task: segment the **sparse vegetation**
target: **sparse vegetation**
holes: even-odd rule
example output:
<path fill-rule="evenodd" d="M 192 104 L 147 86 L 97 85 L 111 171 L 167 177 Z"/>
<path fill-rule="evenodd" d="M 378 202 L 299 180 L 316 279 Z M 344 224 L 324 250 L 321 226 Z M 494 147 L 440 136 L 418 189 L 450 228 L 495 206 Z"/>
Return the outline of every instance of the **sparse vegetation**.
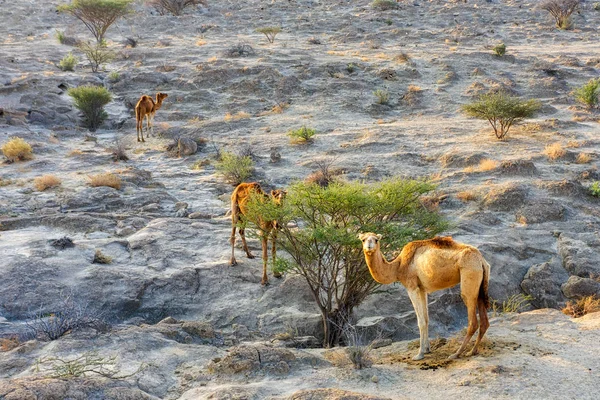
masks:
<path fill-rule="evenodd" d="M 563 30 L 571 29 L 573 26 L 573 24 L 571 16 L 575 10 L 576 11 L 580 4 L 580 0 L 546 0 L 541 4 L 541 8 L 549 12 L 553 17 L 555 19 L 556 25 L 559 29 L 565 29 Z"/>
<path fill-rule="evenodd" d="M 595 197 L 600 197 L 600 182 L 598 181 L 594 181 L 589 188 L 590 194 Z"/>
<path fill-rule="evenodd" d="M 116 140 L 115 144 L 110 150 L 112 154 L 112 157 L 115 162 L 120 161 L 125 161 L 129 160 L 129 158 L 126 153 L 126 148 L 125 143 L 121 140 Z"/>
<path fill-rule="evenodd" d="M 396 9 L 399 7 L 396 1 L 394 0 L 375 0 L 371 3 L 371 7 L 375 9 L 383 11 Z"/>
<path fill-rule="evenodd" d="M 506 45 L 503 43 L 496 45 L 493 49 L 494 52 L 496 56 L 501 57 L 502 57 L 505 55 L 506 51 Z"/>
<path fill-rule="evenodd" d="M 577 300 L 572 301 L 568 301 L 565 307 L 562 311 L 564 314 L 569 315 L 575 318 L 581 317 L 587 314 L 600 311 L 600 299 L 595 296 L 588 296 Z"/>
<path fill-rule="evenodd" d="M 115 83 L 113 82 L 117 82 L 120 78 L 120 74 L 116 71 L 112 71 L 108 76 L 109 81 Z"/>
<path fill-rule="evenodd" d="M 277 270 L 291 272 L 304 277 L 321 312 L 324 330 L 324 346 L 329 347 L 338 344 L 343 336 L 343 328 L 350 319 L 354 308 L 361 304 L 367 296 L 375 291 L 379 286 L 371 277 L 364 260 L 364 256 L 357 236 L 359 232 L 372 231 L 381 232 L 386 239 L 382 244 L 384 252 L 399 248 L 411 240 L 430 237 L 447 226 L 439 214 L 429 211 L 421 205 L 420 197 L 434 189 L 433 185 L 422 181 L 394 179 L 371 184 L 336 182 L 325 187 L 314 184 L 296 183 L 289 188 L 285 204 L 277 206 L 257 199 L 249 202 L 247 216 L 249 221 L 254 224 L 260 220 L 277 220 L 281 226 L 278 245 L 282 247 L 290 257 L 276 259 Z"/>
<path fill-rule="evenodd" d="M 144 370 L 147 366 L 142 362 L 137 370 L 129 374 L 122 374 L 120 369 L 117 366 L 117 356 L 103 357 L 99 356 L 98 352 L 92 352 L 87 352 L 80 356 L 72 359 L 64 359 L 57 357 L 47 357 L 41 358 L 36 361 L 36 370 L 48 375 L 49 378 L 66 379 L 84 377 L 94 374 L 109 379 L 120 380 L 128 378 L 133 376 Z"/>
<path fill-rule="evenodd" d="M 106 255 L 101 252 L 101 250 L 97 249 L 94 256 L 92 263 L 97 264 L 111 264 L 112 262 L 112 257 Z"/>
<path fill-rule="evenodd" d="M 589 109 L 597 107 L 599 103 L 599 97 L 598 92 L 600 88 L 600 79 L 592 79 L 581 87 L 574 90 L 573 93 L 575 100 L 584 105 Z"/>
<path fill-rule="evenodd" d="M 311 128 L 306 128 L 308 127 L 304 126 L 298 129 L 289 131 L 288 135 L 293 143 L 307 143 L 313 140 L 313 138 L 316 134 L 316 130 Z"/>
<path fill-rule="evenodd" d="M 224 116 L 224 121 L 228 122 L 251 118 L 250 114 L 244 111 L 240 111 L 234 114 L 228 113 Z"/>
<path fill-rule="evenodd" d="M 180 16 L 183 12 L 185 8 L 198 5 L 209 6 L 205 0 L 147 0 L 146 4 L 155 8 L 156 11 L 161 15 L 165 15 L 169 13 L 175 16 Z"/>
<path fill-rule="evenodd" d="M 561 158 L 565 156 L 567 153 L 560 142 L 556 142 L 556 143 L 546 146 L 544 150 L 544 154 L 551 160 L 556 160 Z"/>
<path fill-rule="evenodd" d="M 60 185 L 61 184 L 61 180 L 55 176 L 53 175 L 43 175 L 45 176 L 36 177 L 34 180 L 34 185 L 37 191 L 43 191 L 49 188 L 55 187 Z"/>
<path fill-rule="evenodd" d="M 2 145 L 1 149 L 4 156 L 9 162 L 21 161 L 28 160 L 32 158 L 32 147 L 26 141 L 19 137 L 14 137 L 7 142 Z"/>
<path fill-rule="evenodd" d="M 68 53 L 59 63 L 59 68 L 64 71 L 74 71 L 74 67 L 77 65 L 78 61 L 77 57 L 72 54 L 73 53 Z"/>
<path fill-rule="evenodd" d="M 258 28 L 256 31 L 264 34 L 269 42 L 270 43 L 274 43 L 275 38 L 277 34 L 281 32 L 281 27 L 271 26 L 270 27 L 266 27 Z"/>
<path fill-rule="evenodd" d="M 248 44 L 242 43 L 237 43 L 226 50 L 223 54 L 227 57 L 235 58 L 238 57 L 247 57 L 251 56 L 255 54 L 253 47 Z"/>
<path fill-rule="evenodd" d="M 502 92 L 481 95 L 478 100 L 470 104 L 462 105 L 462 110 L 468 115 L 475 118 L 486 120 L 491 124 L 498 139 L 504 139 L 513 124 L 523 119 L 532 117 L 541 107 L 540 101 L 534 100 L 522 100 L 517 97 L 511 96 L 503 92 Z"/>
<path fill-rule="evenodd" d="M 318 169 L 309 175 L 305 180 L 306 183 L 312 184 L 316 184 L 322 187 L 326 187 L 330 184 L 336 181 L 336 176 L 340 173 L 332 167 L 334 160 L 321 160 L 321 161 L 316 162 Z"/>
<path fill-rule="evenodd" d="M 56 30 L 55 35 L 60 44 L 65 44 L 66 39 L 66 35 L 64 31 L 62 31 Z"/>
<path fill-rule="evenodd" d="M 388 91 L 384 89 L 378 89 L 373 92 L 374 96 L 375 95 L 377 104 L 385 105 L 389 104 L 390 95 Z"/>
<path fill-rule="evenodd" d="M 18 338 L 16 337 L 9 337 L 7 338 L 0 338 L 0 352 L 6 352 L 11 350 L 19 346 L 20 342 Z"/>
<path fill-rule="evenodd" d="M 216 170 L 230 183 L 237 186 L 251 177 L 254 171 L 254 163 L 251 157 L 247 156 L 241 156 L 228 152 L 222 152 L 220 161 L 217 161 L 215 165 Z"/>
<path fill-rule="evenodd" d="M 508 298 L 500 305 L 497 300 L 492 300 L 491 305 L 492 310 L 495 315 L 499 313 L 517 312 L 521 312 L 530 306 L 530 302 L 534 297 L 520 293 L 519 294 L 513 295 Z"/>
<path fill-rule="evenodd" d="M 121 180 L 118 176 L 111 173 L 104 173 L 102 174 L 93 175 L 89 177 L 90 181 L 90 186 L 95 187 L 99 187 L 104 186 L 113 188 L 117 190 L 120 190 L 122 184 Z"/>
<path fill-rule="evenodd" d="M 78 86 L 80 87 L 68 89 L 68 93 L 74 100 L 74 106 L 82 112 L 84 125 L 86 127 L 93 132 L 99 127 L 108 116 L 103 107 L 113 99 L 110 93 L 106 88 L 99 86 Z"/>
<path fill-rule="evenodd" d="M 578 164 L 585 164 L 589 163 L 592 159 L 592 157 L 590 154 L 586 153 L 579 153 L 577 157 L 576 162 Z"/>
<path fill-rule="evenodd" d="M 460 201 L 465 202 L 475 201 L 478 199 L 478 195 L 475 192 L 471 191 L 462 191 L 458 193 L 457 192 L 456 196 Z"/>
<path fill-rule="evenodd" d="M 103 43 L 105 34 L 108 28 L 118 19 L 126 15 L 132 11 L 131 6 L 134 0 L 74 0 L 69 4 L 62 5 L 58 7 L 58 11 L 70 14 L 81 21 L 94 36 L 98 44 Z"/>
<path fill-rule="evenodd" d="M 464 168 L 464 172 L 468 173 L 477 172 L 485 172 L 490 171 L 496 169 L 499 165 L 497 161 L 489 159 L 484 159 L 480 161 L 480 162 L 477 166 L 477 167 L 472 166 Z"/>
<path fill-rule="evenodd" d="M 93 73 L 97 72 L 102 65 L 111 61 L 116 57 L 113 51 L 109 49 L 106 45 L 102 43 L 98 44 L 98 43 L 93 44 L 81 42 L 78 47 L 84 54 L 90 65 Z"/>

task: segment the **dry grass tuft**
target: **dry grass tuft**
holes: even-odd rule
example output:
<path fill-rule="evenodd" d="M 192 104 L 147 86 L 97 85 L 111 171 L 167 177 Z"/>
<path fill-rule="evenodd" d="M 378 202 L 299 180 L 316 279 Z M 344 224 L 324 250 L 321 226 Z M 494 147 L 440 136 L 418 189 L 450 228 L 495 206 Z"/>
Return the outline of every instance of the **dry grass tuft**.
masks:
<path fill-rule="evenodd" d="M 19 346 L 20 344 L 19 339 L 15 337 L 13 338 L 0 338 L 0 352 L 7 352 Z"/>
<path fill-rule="evenodd" d="M 475 201 L 478 199 L 478 195 L 475 192 L 471 191 L 463 191 L 456 194 L 456 198 L 463 202 L 466 202 Z"/>
<path fill-rule="evenodd" d="M 94 187 L 98 187 L 103 186 L 111 187 L 118 190 L 121 188 L 121 179 L 117 176 L 111 173 L 103 173 L 105 174 L 100 174 L 89 176 L 90 180 L 90 186 Z"/>
<path fill-rule="evenodd" d="M 108 256 L 104 254 L 98 249 L 97 249 L 94 256 L 93 263 L 98 264 L 111 264 L 113 260 L 112 257 Z"/>
<path fill-rule="evenodd" d="M 244 119 L 248 119 L 252 117 L 249 113 L 242 111 L 240 111 L 235 114 L 227 113 L 224 118 L 224 121 L 228 122 L 232 121 L 236 121 Z"/>
<path fill-rule="evenodd" d="M 489 159 L 485 159 L 481 160 L 478 166 L 472 166 L 466 167 L 463 171 L 467 173 L 480 172 L 495 170 L 499 165 L 497 161 Z"/>
<path fill-rule="evenodd" d="M 5 157 L 11 162 L 26 160 L 32 159 L 32 147 L 23 139 L 18 137 L 14 137 L 3 145 L 2 145 L 1 149 Z"/>
<path fill-rule="evenodd" d="M 561 158 L 565 156 L 566 155 L 566 151 L 563 147 L 561 143 L 557 142 L 556 143 L 546 146 L 543 153 L 550 159 L 552 160 L 556 160 Z"/>
<path fill-rule="evenodd" d="M 578 155 L 576 161 L 577 164 L 586 164 L 592 161 L 592 157 L 590 154 L 586 153 L 581 153 L 579 154 Z"/>
<path fill-rule="evenodd" d="M 35 188 L 39 191 L 43 191 L 49 188 L 56 187 L 54 186 L 59 186 L 61 184 L 61 180 L 55 176 L 53 175 L 43 175 L 45 176 L 36 177 L 34 180 L 34 184 Z"/>
<path fill-rule="evenodd" d="M 563 308 L 562 312 L 567 315 L 577 318 L 581 317 L 587 314 L 600 311 L 600 300 L 594 296 L 587 296 L 575 301 L 568 301 L 565 308 Z"/>

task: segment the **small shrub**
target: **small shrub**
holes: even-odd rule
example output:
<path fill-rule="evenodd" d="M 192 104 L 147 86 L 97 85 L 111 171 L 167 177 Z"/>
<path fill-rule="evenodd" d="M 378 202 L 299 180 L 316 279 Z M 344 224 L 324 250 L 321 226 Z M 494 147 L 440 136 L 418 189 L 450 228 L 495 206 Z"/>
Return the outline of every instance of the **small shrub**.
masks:
<path fill-rule="evenodd" d="M 68 53 L 59 63 L 59 68 L 64 71 L 74 71 L 74 67 L 77 65 L 78 61 L 77 57 L 75 57 L 72 53 Z"/>
<path fill-rule="evenodd" d="M 89 29 L 96 39 L 98 44 L 102 43 L 105 34 L 108 28 L 118 19 L 128 14 L 132 11 L 131 5 L 134 0 L 74 0 L 69 4 L 58 6 L 58 11 L 70 14 L 81 21 Z"/>
<path fill-rule="evenodd" d="M 506 47 L 504 43 L 503 43 L 496 45 L 493 49 L 493 50 L 496 56 L 501 57 L 505 55 L 506 51 Z"/>
<path fill-rule="evenodd" d="M 376 98 L 376 103 L 379 104 L 385 105 L 389 103 L 390 95 L 388 91 L 383 89 L 378 89 L 373 92 Z"/>
<path fill-rule="evenodd" d="M 11 337 L 9 338 L 0 338 L 0 352 L 6 352 L 11 350 L 19 346 L 20 342 L 18 338 L 16 337 Z"/>
<path fill-rule="evenodd" d="M 468 173 L 477 172 L 485 172 L 493 170 L 497 168 L 498 166 L 498 162 L 494 160 L 488 159 L 482 159 L 477 167 L 475 167 L 471 166 L 464 169 L 464 172 Z"/>
<path fill-rule="evenodd" d="M 457 192 L 456 196 L 459 200 L 463 202 L 467 202 L 474 201 L 478 199 L 478 195 L 475 192 L 471 191 L 463 191 L 458 193 Z"/>
<path fill-rule="evenodd" d="M 248 57 L 254 55 L 255 53 L 254 49 L 250 45 L 242 43 L 237 43 L 239 44 L 234 45 L 226 50 L 223 54 L 227 57 L 235 58 L 240 57 Z"/>
<path fill-rule="evenodd" d="M 571 29 L 573 25 L 571 17 L 572 13 L 579 7 L 580 0 L 548 0 L 543 2 L 541 6 L 542 9 L 548 11 L 553 17 L 555 19 L 556 25 L 559 29 Z"/>
<path fill-rule="evenodd" d="M 146 4 L 153 7 L 160 15 L 165 15 L 169 13 L 175 16 L 179 16 L 183 13 L 184 9 L 190 6 L 200 5 L 209 6 L 205 0 L 150 0 L 145 2 Z"/>
<path fill-rule="evenodd" d="M 491 305 L 492 310 L 495 315 L 499 313 L 517 312 L 521 312 L 530 306 L 530 301 L 534 299 L 532 296 L 519 293 L 511 296 L 500 305 L 496 300 L 492 300 Z"/>
<path fill-rule="evenodd" d="M 574 90 L 573 93 L 575 99 L 580 103 L 585 105 L 590 109 L 598 106 L 599 102 L 599 97 L 598 92 L 600 88 L 600 79 L 592 79 L 581 87 Z"/>
<path fill-rule="evenodd" d="M 595 197 L 600 197 L 600 182 L 596 181 L 592 183 L 592 184 L 589 188 L 590 194 Z"/>
<path fill-rule="evenodd" d="M 86 43 L 81 43 L 78 47 L 84 54 L 88 61 L 90 65 L 93 72 L 98 72 L 99 68 L 104 64 L 111 61 L 115 58 L 115 54 L 112 50 L 108 49 L 104 43 L 98 43 L 94 44 Z"/>
<path fill-rule="evenodd" d="M 98 86 L 78 86 L 80 87 L 68 89 L 68 93 L 74 100 L 74 106 L 82 112 L 85 126 L 92 132 L 96 130 L 108 116 L 103 107 L 112 100 L 112 96 L 106 88 Z"/>
<path fill-rule="evenodd" d="M 305 143 L 310 142 L 316 133 L 316 129 L 307 128 L 305 125 L 301 128 L 288 132 L 288 135 L 294 143 Z"/>
<path fill-rule="evenodd" d="M 71 248 L 75 246 L 75 244 L 72 239 L 66 236 L 63 236 L 62 238 L 50 240 L 49 242 L 50 246 L 54 247 L 60 250 L 63 250 L 67 248 Z"/>
<path fill-rule="evenodd" d="M 554 160 L 560 159 L 566 155 L 566 151 L 563 147 L 561 143 L 558 142 L 553 144 L 549 145 L 544 149 L 544 153 L 549 159 Z"/>
<path fill-rule="evenodd" d="M 108 76 L 109 81 L 115 83 L 113 82 L 117 82 L 120 78 L 120 74 L 116 71 L 112 71 Z"/>
<path fill-rule="evenodd" d="M 585 164 L 589 163 L 592 159 L 592 157 L 590 154 L 586 153 L 579 153 L 577 157 L 576 162 L 578 164 Z"/>
<path fill-rule="evenodd" d="M 49 188 L 55 187 L 60 185 L 61 184 L 61 180 L 55 176 L 53 175 L 45 175 L 40 177 L 36 177 L 34 180 L 34 184 L 35 188 L 39 191 L 43 191 Z"/>
<path fill-rule="evenodd" d="M 3 145 L 1 148 L 4 155 L 8 161 L 12 162 L 19 161 L 28 160 L 32 158 L 32 147 L 23 139 L 18 137 L 14 137 Z"/>
<path fill-rule="evenodd" d="M 494 130 L 495 134 L 498 139 L 504 139 L 510 128 L 514 123 L 526 118 L 532 117 L 541 107 L 540 101 L 534 100 L 521 100 L 520 98 L 511 96 L 503 92 L 502 92 L 481 95 L 478 100 L 470 104 L 464 105 L 462 107 L 463 112 L 472 117 L 489 121 Z"/>
<path fill-rule="evenodd" d="M 408 63 L 410 60 L 410 56 L 406 53 L 401 52 L 400 54 L 396 55 L 393 59 L 395 62 L 400 63 Z"/>
<path fill-rule="evenodd" d="M 118 161 L 125 161 L 129 160 L 129 158 L 126 153 L 126 147 L 123 141 L 117 140 L 114 145 L 110 150 L 112 154 L 113 161 L 117 162 Z"/>
<path fill-rule="evenodd" d="M 399 7 L 396 1 L 394 0 L 375 0 L 371 3 L 371 7 L 378 10 L 384 11 L 389 10 L 396 9 Z"/>
<path fill-rule="evenodd" d="M 104 173 L 90 176 L 90 186 L 94 187 L 98 187 L 102 186 L 111 187 L 117 190 L 120 190 L 122 184 L 121 180 L 118 176 L 111 173 Z"/>
<path fill-rule="evenodd" d="M 562 311 L 564 314 L 569 315 L 575 318 L 578 318 L 590 313 L 600 311 L 600 300 L 594 296 L 587 296 L 575 301 L 568 301 L 565 308 Z"/>
<path fill-rule="evenodd" d="M 62 31 L 56 30 L 56 31 L 55 35 L 60 44 L 65 44 L 66 39 L 66 35 L 64 31 Z"/>
<path fill-rule="evenodd" d="M 98 248 L 95 252 L 94 258 L 92 262 L 95 264 L 111 264 L 113 260 L 112 257 L 106 255 L 101 252 Z"/>
<path fill-rule="evenodd" d="M 237 186 L 251 177 L 254 171 L 254 163 L 251 157 L 247 156 L 239 156 L 230 152 L 222 152 L 220 161 L 216 162 L 215 167 L 218 172 L 230 183 Z"/>
<path fill-rule="evenodd" d="M 595 2 L 593 5 L 593 9 L 597 11 L 600 11 L 600 2 Z"/>
<path fill-rule="evenodd" d="M 280 31 L 281 33 L 281 29 L 280 27 L 270 26 L 272 27 L 268 27 L 258 28 L 256 31 L 264 34 L 269 42 L 270 43 L 274 43 L 275 38 Z"/>
<path fill-rule="evenodd" d="M 326 187 L 330 184 L 336 181 L 336 176 L 339 175 L 340 171 L 332 168 L 333 160 L 321 160 L 316 163 L 318 168 L 318 169 L 309 175 L 305 180 L 306 183 L 312 184 L 316 184 L 322 187 Z"/>

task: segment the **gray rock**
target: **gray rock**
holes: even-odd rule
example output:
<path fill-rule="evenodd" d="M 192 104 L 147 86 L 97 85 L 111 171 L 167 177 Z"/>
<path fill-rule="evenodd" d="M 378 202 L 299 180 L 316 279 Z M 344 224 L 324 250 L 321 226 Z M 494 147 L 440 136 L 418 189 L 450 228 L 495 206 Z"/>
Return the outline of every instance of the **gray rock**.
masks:
<path fill-rule="evenodd" d="M 479 164 L 482 160 L 488 157 L 488 155 L 484 153 L 457 153 L 453 152 L 453 153 L 444 154 L 440 159 L 441 164 L 445 168 L 464 168 L 470 166 Z"/>
<path fill-rule="evenodd" d="M 552 221 L 560 221 L 564 219 L 566 209 L 560 202 L 550 199 L 542 199 L 536 201 L 532 204 L 527 205 L 521 208 L 516 214 L 516 219 L 520 222 L 529 224 L 549 222 Z"/>
<path fill-rule="evenodd" d="M 562 284 L 562 291 L 566 297 L 571 298 L 580 298 L 590 296 L 600 295 L 600 282 L 593 279 L 588 278 L 584 278 L 577 276 L 571 276 L 566 283 Z"/>
<path fill-rule="evenodd" d="M 560 234 L 558 242 L 558 250 L 563 262 L 563 266 L 570 274 L 588 278 L 594 276 L 600 276 L 600 241 L 596 238 L 591 238 L 580 236 L 581 240 L 573 237 L 569 237 L 565 234 Z"/>
<path fill-rule="evenodd" d="M 530 301 L 535 307 L 544 308 L 559 308 L 565 303 L 566 299 L 561 290 L 561 286 L 569 277 L 568 273 L 560 266 L 558 262 L 548 262 L 536 265 L 530 268 L 521 283 L 521 287 L 525 293 L 531 295 L 534 299 Z"/>
<path fill-rule="evenodd" d="M 198 148 L 197 142 L 189 138 L 179 138 L 178 141 L 178 154 L 180 157 L 183 156 L 187 156 L 195 154 L 197 152 Z"/>
<path fill-rule="evenodd" d="M 193 219 L 211 219 L 212 217 L 211 215 L 200 212 L 193 212 L 188 215 L 188 218 Z"/>
<path fill-rule="evenodd" d="M 495 211 L 509 211 L 514 210 L 523 205 L 526 199 L 528 193 L 528 189 L 525 186 L 516 184 L 505 184 L 489 191 L 484 200 L 484 206 L 489 209 Z"/>

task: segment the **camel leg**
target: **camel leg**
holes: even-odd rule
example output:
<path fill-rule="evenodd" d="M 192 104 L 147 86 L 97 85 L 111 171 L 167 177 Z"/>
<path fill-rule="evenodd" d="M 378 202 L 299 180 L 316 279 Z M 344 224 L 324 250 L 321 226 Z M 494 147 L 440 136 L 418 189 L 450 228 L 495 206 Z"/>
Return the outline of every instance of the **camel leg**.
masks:
<path fill-rule="evenodd" d="M 429 345 L 428 332 L 428 323 L 427 325 L 428 318 L 427 314 L 426 293 L 418 288 L 414 290 L 409 290 L 408 293 L 416 313 L 420 335 L 420 344 L 419 353 L 412 359 L 416 361 L 423 359 L 426 352 L 428 352 Z"/>
<path fill-rule="evenodd" d="M 238 219 L 239 221 L 238 213 L 234 211 L 232 214 L 232 232 L 230 238 L 231 248 L 231 252 L 230 265 L 232 266 L 237 265 L 237 262 L 234 255 L 235 244 L 236 238 L 235 240 L 235 236 L 237 225 Z"/>
<path fill-rule="evenodd" d="M 245 228 L 241 228 L 240 227 L 239 232 L 241 238 L 244 251 L 246 252 L 247 258 L 252 259 L 256 258 L 254 257 L 256 256 L 252 255 L 248 247 L 245 236 Z"/>
<path fill-rule="evenodd" d="M 275 229 L 274 229 L 271 234 L 272 242 L 272 258 L 273 268 L 275 268 L 276 256 L 277 258 L 276 251 L 276 245 L 277 233 Z M 282 274 L 280 272 L 274 271 L 272 275 L 276 278 L 281 278 Z"/>
<path fill-rule="evenodd" d="M 268 277 L 267 273 L 268 257 L 268 235 L 264 232 L 262 232 L 261 235 L 262 254 L 263 264 L 263 273 L 261 283 L 264 286 L 269 285 Z"/>
<path fill-rule="evenodd" d="M 140 119 L 138 118 L 136 118 L 136 129 L 137 141 L 140 142 L 140 132 L 142 128 L 142 124 Z"/>
<path fill-rule="evenodd" d="M 150 132 L 152 127 L 152 123 L 151 116 L 150 114 L 147 114 L 147 125 L 146 134 L 146 138 L 149 138 L 150 136 Z"/>
<path fill-rule="evenodd" d="M 461 275 L 461 296 L 467 307 L 468 319 L 468 323 L 467 332 L 463 341 L 459 349 L 448 358 L 451 359 L 456 359 L 464 352 L 470 340 L 478 328 L 477 313 L 477 308 L 479 287 L 479 283 L 474 282 L 481 282 L 482 274 L 471 273 L 463 272 Z"/>
<path fill-rule="evenodd" d="M 487 310 L 483 301 L 483 300 L 479 299 L 478 302 L 479 324 L 479 333 L 474 345 L 473 349 L 468 354 L 468 356 L 472 356 L 478 354 L 478 347 L 489 326 L 488 316 L 487 314 Z"/>

